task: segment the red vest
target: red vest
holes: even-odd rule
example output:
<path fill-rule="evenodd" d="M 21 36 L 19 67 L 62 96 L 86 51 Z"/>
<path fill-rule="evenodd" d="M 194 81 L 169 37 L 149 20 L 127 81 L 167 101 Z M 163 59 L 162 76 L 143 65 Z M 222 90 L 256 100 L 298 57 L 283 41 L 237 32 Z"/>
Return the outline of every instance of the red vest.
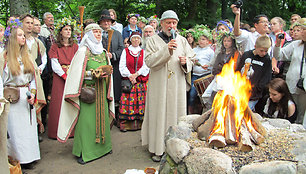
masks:
<path fill-rule="evenodd" d="M 137 57 L 139 55 L 135 56 L 131 55 L 128 49 L 129 48 L 125 48 L 126 54 L 126 65 L 131 74 L 134 74 L 135 73 L 135 69 Z M 140 52 L 140 54 L 138 59 L 137 68 L 137 72 L 143 65 L 144 52 L 143 48 Z M 147 82 L 148 80 L 149 75 L 145 76 L 139 75 L 136 80 L 138 81 L 136 82 Z"/>

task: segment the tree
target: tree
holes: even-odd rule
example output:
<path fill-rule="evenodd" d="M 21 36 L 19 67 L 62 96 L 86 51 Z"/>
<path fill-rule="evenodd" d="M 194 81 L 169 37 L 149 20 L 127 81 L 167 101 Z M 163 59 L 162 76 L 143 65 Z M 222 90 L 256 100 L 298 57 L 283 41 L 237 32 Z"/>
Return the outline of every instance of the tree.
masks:
<path fill-rule="evenodd" d="M 20 15 L 25 13 L 29 13 L 30 12 L 30 8 L 29 1 L 27 0 L 10 0 L 10 13 L 11 17 L 13 15 Z"/>

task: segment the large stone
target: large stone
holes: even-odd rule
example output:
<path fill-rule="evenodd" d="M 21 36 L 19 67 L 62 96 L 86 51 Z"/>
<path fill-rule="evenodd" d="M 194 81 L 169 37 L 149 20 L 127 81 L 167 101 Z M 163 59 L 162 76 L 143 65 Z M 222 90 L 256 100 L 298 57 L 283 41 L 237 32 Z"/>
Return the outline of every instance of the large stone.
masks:
<path fill-rule="evenodd" d="M 185 141 L 177 138 L 170 138 L 166 143 L 166 151 L 167 153 L 176 163 L 177 164 L 182 161 L 183 158 L 187 155 L 188 155 L 190 148 L 188 142 Z"/>
<path fill-rule="evenodd" d="M 181 121 L 188 123 L 186 124 L 192 124 L 192 122 L 196 119 L 202 115 L 196 114 L 191 114 L 193 115 L 188 115 L 180 117 L 178 120 L 178 122 L 182 122 Z"/>
<path fill-rule="evenodd" d="M 306 174 L 306 161 L 299 161 L 297 167 L 297 173 L 300 174 Z"/>
<path fill-rule="evenodd" d="M 271 125 L 277 128 L 283 128 L 287 129 L 290 128 L 291 123 L 287 120 L 285 119 L 280 119 L 274 118 L 276 119 L 268 119 L 268 121 L 270 124 Z"/>
<path fill-rule="evenodd" d="M 296 164 L 294 162 L 284 161 L 270 161 L 272 162 L 255 163 L 244 166 L 243 166 L 239 172 L 239 174 L 280 174 L 296 174 L 297 170 Z"/>
<path fill-rule="evenodd" d="M 262 121 L 262 126 L 268 131 L 274 130 L 277 129 L 277 128 L 271 125 L 268 121 L 264 121 L 263 123 Z"/>
<path fill-rule="evenodd" d="M 304 125 L 298 124 L 291 124 L 290 127 L 290 131 L 295 132 L 305 132 L 306 130 L 303 126 Z"/>
<path fill-rule="evenodd" d="M 304 137 L 302 137 L 297 140 L 295 140 L 295 145 L 293 150 L 292 151 L 292 152 L 295 156 L 295 160 L 300 161 L 306 161 L 306 136 L 303 132 L 303 134 L 299 134 Z"/>
<path fill-rule="evenodd" d="M 167 131 L 165 138 L 165 144 L 169 139 L 174 138 L 184 139 L 184 140 L 189 138 L 191 137 L 191 133 L 192 131 L 187 127 L 177 125 L 175 126 L 170 126 Z"/>
<path fill-rule="evenodd" d="M 227 155 L 219 151 L 208 148 L 196 148 L 190 151 L 192 152 L 187 156 L 185 158 L 183 161 L 185 162 L 187 168 L 188 174 L 234 174 L 235 172 L 232 168 L 232 162 L 231 158 Z"/>

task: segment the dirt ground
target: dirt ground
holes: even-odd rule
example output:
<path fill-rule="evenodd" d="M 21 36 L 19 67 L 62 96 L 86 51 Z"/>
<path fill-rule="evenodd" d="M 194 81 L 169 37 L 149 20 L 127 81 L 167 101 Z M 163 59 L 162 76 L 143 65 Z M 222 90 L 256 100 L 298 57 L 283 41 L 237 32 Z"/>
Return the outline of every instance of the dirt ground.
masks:
<path fill-rule="evenodd" d="M 120 132 L 118 128 L 114 126 L 111 131 L 113 149 L 113 153 L 83 165 L 78 164 L 74 155 L 72 155 L 73 139 L 69 139 L 66 144 L 61 143 L 56 140 L 48 139 L 46 133 L 43 134 L 44 141 L 40 143 L 41 158 L 35 166 L 35 169 L 29 170 L 25 170 L 26 173 L 31 174 L 98 174 L 124 174 L 127 169 L 136 169 L 143 170 L 147 167 L 152 167 L 158 170 L 159 164 L 152 161 L 149 153 L 146 146 L 141 146 L 141 138 L 140 131 Z"/>

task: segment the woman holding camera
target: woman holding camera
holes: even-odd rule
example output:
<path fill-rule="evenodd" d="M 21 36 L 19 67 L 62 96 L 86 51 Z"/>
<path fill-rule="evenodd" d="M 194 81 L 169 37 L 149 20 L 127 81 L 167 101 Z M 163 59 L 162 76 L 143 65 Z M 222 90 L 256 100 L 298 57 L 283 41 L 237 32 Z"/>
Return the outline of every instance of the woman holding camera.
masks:
<path fill-rule="evenodd" d="M 306 86 L 306 81 L 301 79 L 305 79 L 306 73 L 306 65 L 305 56 L 306 52 L 305 48 L 306 36 L 306 18 L 302 18 L 296 22 L 302 27 L 303 31 L 302 36 L 302 40 L 297 40 L 292 42 L 285 47 L 280 48 L 282 40 L 277 36 L 280 34 L 276 34 L 276 44 L 273 51 L 274 57 L 278 60 L 287 60 L 291 61 L 286 77 L 286 82 L 289 88 L 289 90 L 292 95 L 294 100 L 297 105 L 298 112 L 297 117 L 296 123 L 302 124 L 305 112 L 306 106 L 306 94 L 305 90 Z M 304 89 L 300 89 L 298 82 L 302 85 L 304 85 Z"/>
<path fill-rule="evenodd" d="M 270 35 L 269 35 L 273 42 L 276 42 L 276 33 L 282 33 L 277 36 L 284 39 L 281 42 L 281 47 L 285 46 L 286 45 L 292 41 L 292 39 L 283 29 L 286 25 L 286 23 L 282 18 L 278 17 L 275 17 L 270 20 L 271 25 L 271 31 Z M 288 69 L 290 62 L 286 61 L 278 61 L 274 58 L 272 58 L 272 67 L 275 77 L 284 78 L 288 70 Z"/>
<path fill-rule="evenodd" d="M 119 111 L 119 117 L 120 131 L 125 132 L 128 130 L 137 130 L 141 129 L 145 108 L 147 85 L 149 69 L 146 65 L 144 61 L 145 54 L 144 50 L 140 47 L 141 39 L 141 34 L 138 32 L 133 32 L 129 38 L 129 42 L 132 44 L 129 47 L 124 49 L 121 55 L 119 66 L 119 70 L 123 78 L 123 80 L 128 81 L 132 84 L 132 88 L 130 92 L 123 90 L 120 102 Z"/>
<path fill-rule="evenodd" d="M 72 153 L 78 157 L 77 162 L 81 164 L 94 160 L 107 154 L 112 152 L 112 147 L 110 129 L 110 116 L 114 117 L 114 106 L 112 84 L 112 69 L 109 58 L 106 55 L 106 51 L 103 47 L 101 40 L 102 40 L 102 30 L 98 24 L 92 23 L 85 27 L 85 34 L 75 55 L 70 65 L 65 85 L 64 92 L 58 128 L 58 140 L 65 143 L 74 127 L 75 127 L 74 141 Z"/>

